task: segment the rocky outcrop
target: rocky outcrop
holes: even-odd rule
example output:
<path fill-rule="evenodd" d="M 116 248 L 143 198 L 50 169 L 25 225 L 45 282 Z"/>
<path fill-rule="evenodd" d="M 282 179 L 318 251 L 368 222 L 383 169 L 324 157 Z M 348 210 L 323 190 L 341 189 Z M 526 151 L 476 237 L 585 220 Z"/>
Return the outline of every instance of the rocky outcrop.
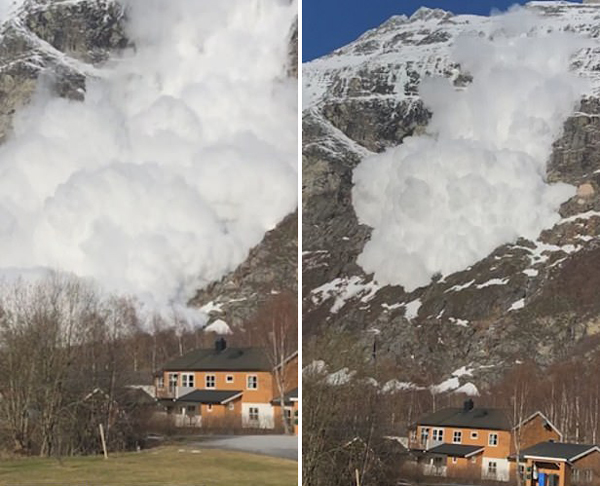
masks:
<path fill-rule="evenodd" d="M 211 309 L 219 308 L 211 313 L 211 317 L 223 319 L 229 324 L 235 326 L 243 326 L 271 296 L 284 292 L 296 294 L 298 278 L 298 223 L 297 212 L 289 215 L 272 230 L 266 234 L 262 241 L 252 249 L 244 262 L 232 272 L 221 279 L 198 292 L 189 304 L 200 307 L 210 304 Z"/>
<path fill-rule="evenodd" d="M 0 141 L 9 133 L 14 112 L 29 102 L 41 78 L 58 96 L 74 99 L 84 99 L 87 68 L 105 60 L 111 51 L 125 47 L 128 43 L 123 27 L 124 13 L 122 8 L 117 2 L 109 0 L 84 0 L 77 2 L 59 2 L 44 0 L 27 0 L 17 14 L 0 27 Z"/>

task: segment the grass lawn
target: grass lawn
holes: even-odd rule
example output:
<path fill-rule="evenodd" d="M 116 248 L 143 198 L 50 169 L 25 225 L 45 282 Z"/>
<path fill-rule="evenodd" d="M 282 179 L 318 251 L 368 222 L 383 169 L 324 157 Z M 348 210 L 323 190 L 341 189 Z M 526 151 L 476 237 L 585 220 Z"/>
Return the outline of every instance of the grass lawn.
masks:
<path fill-rule="evenodd" d="M 137 453 L 112 454 L 106 461 L 102 456 L 64 458 L 61 465 L 56 459 L 22 458 L 11 460 L 0 460 L 0 486 L 11 485 L 110 486 L 132 485 L 173 486 L 290 486 L 297 485 L 298 463 L 294 461 L 236 452 L 172 447 L 157 448 Z"/>

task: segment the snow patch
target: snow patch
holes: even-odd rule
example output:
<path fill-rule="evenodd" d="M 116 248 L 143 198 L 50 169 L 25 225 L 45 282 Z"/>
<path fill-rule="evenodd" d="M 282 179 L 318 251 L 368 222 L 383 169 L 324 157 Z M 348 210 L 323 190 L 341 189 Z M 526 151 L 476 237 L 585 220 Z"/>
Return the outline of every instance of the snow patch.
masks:
<path fill-rule="evenodd" d="M 524 298 L 515 302 L 510 306 L 509 311 L 512 311 L 522 309 L 525 307 L 525 300 Z"/>
<path fill-rule="evenodd" d="M 422 304 L 420 300 L 421 299 L 415 299 L 405 305 L 405 315 L 406 319 L 411 320 L 415 319 L 418 315 L 418 312 Z"/>
<path fill-rule="evenodd" d="M 455 390 L 460 387 L 460 383 L 458 377 L 451 377 L 438 385 L 434 385 L 430 387 L 431 391 L 436 394 L 438 394 Z"/>
<path fill-rule="evenodd" d="M 311 291 L 311 299 L 314 305 L 318 305 L 330 299 L 335 297 L 335 300 L 330 310 L 331 313 L 337 313 L 349 300 L 359 297 L 361 302 L 366 303 L 370 301 L 375 295 L 380 287 L 373 281 L 366 283 L 363 282 L 361 277 L 354 276 L 349 278 L 337 278 Z"/>
<path fill-rule="evenodd" d="M 204 332 L 212 332 L 218 334 L 225 335 L 232 334 L 231 328 L 229 326 L 226 322 L 220 319 L 218 319 L 213 322 L 204 328 Z"/>
<path fill-rule="evenodd" d="M 455 390 L 454 391 L 453 393 L 457 394 L 462 393 L 460 394 L 465 394 L 468 396 L 479 396 L 480 394 L 476 386 L 469 382 L 463 385 Z"/>
<path fill-rule="evenodd" d="M 337 386 L 348 384 L 355 375 L 357 371 L 352 371 L 345 367 L 335 372 L 328 375 L 325 380 L 328 384 L 332 385 Z"/>

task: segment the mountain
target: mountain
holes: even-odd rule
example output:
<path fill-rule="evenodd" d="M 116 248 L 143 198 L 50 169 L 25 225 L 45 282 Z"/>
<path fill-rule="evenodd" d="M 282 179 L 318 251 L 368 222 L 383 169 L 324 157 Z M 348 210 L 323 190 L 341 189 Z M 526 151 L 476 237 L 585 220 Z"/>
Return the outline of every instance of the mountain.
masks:
<path fill-rule="evenodd" d="M 531 358 L 543 366 L 596 351 L 600 342 L 600 122 L 600 51 L 592 41 L 571 60 L 571 69 L 591 83 L 577 110 L 565 121 L 562 134 L 554 141 L 545 176 L 548 183 L 567 183 L 577 188 L 577 194 L 559 206 L 559 221 L 533 238 L 514 238 L 463 270 L 433 277 L 429 284 L 407 292 L 401 285 L 381 285 L 356 262 L 372 235 L 372 228 L 359 222 L 352 202 L 353 172 L 363 159 L 402 144 L 406 137 L 425 133 L 432 114 L 420 96 L 420 82 L 429 77 L 447 77 L 457 90 L 468 90 L 473 76 L 452 58 L 457 39 L 465 34 L 487 38 L 493 35 L 494 17 L 458 15 L 438 9 L 421 8 L 410 17 L 396 16 L 331 54 L 303 65 L 303 331 L 306 338 L 334 330 L 350 333 L 361 342 L 368 357 L 375 339 L 379 353 L 396 363 L 397 379 L 409 380 L 426 370 L 441 380 L 452 376 L 452 370 L 469 369 L 468 379 L 485 388 L 516 363 Z M 599 5 L 535 1 L 524 8 L 537 17 L 526 32 L 533 37 L 550 32 L 574 33 L 595 40 L 600 34 Z M 454 388 L 464 383 L 460 377 Z"/>
<path fill-rule="evenodd" d="M 83 100 L 86 95 L 86 86 L 97 74 L 97 68 L 122 49 L 136 46 L 128 37 L 126 26 L 127 11 L 123 4 L 113 0 L 22 0 L 0 27 L 0 140 L 4 140 L 11 131 L 15 113 L 31 101 L 40 82 L 56 96 L 74 100 Z M 189 305 L 211 309 L 211 319 L 223 318 L 224 312 L 229 323 L 240 324 L 249 317 L 274 293 L 297 290 L 297 212 L 293 212 L 278 223 L 248 255 L 244 261 L 221 280 L 199 290 Z M 297 23 L 291 27 L 288 43 L 288 76 L 297 78 Z"/>

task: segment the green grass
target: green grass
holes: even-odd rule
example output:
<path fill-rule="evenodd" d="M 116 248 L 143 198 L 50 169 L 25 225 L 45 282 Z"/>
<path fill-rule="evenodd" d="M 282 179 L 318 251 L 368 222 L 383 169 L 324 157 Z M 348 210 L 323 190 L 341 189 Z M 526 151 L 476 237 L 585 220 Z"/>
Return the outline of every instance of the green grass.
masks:
<path fill-rule="evenodd" d="M 106 461 L 102 456 L 68 458 L 64 458 L 61 465 L 56 459 L 30 458 L 23 458 L 0 461 L 0 486 L 14 485 L 115 486 L 151 485 L 156 486 L 290 486 L 297 485 L 298 464 L 294 461 L 236 452 L 200 449 L 171 447 L 164 447 L 136 453 L 113 454 Z"/>

